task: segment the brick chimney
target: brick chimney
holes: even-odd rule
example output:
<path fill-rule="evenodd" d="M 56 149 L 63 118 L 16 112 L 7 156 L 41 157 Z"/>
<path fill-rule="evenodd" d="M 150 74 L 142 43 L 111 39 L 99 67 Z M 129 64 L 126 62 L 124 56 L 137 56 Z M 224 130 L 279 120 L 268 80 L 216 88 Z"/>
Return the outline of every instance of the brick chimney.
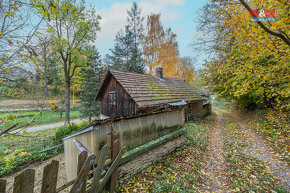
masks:
<path fill-rule="evenodd" d="M 156 68 L 156 70 L 155 75 L 161 80 L 163 80 L 163 68 Z"/>

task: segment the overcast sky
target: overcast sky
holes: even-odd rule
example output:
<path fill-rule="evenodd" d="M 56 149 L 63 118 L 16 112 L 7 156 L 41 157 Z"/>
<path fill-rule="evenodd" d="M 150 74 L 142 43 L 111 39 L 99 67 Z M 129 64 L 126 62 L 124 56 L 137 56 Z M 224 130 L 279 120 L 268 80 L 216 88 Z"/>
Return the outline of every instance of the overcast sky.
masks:
<path fill-rule="evenodd" d="M 177 34 L 177 39 L 179 44 L 180 56 L 187 56 L 196 57 L 196 55 L 189 46 L 192 42 L 193 37 L 201 34 L 196 30 L 197 13 L 200 8 L 206 3 L 206 0 L 140 0 L 136 1 L 141 9 L 146 21 L 148 17 L 145 17 L 151 13 L 161 13 L 161 22 L 165 28 L 172 27 L 173 32 Z M 109 49 L 113 48 L 114 42 L 114 38 L 116 34 L 119 30 L 123 29 L 126 24 L 127 12 L 126 10 L 130 9 L 133 0 L 87 0 L 87 5 L 95 7 L 96 11 L 102 18 L 100 22 L 101 27 L 101 31 L 97 33 L 96 47 L 97 47 L 101 55 L 104 56 L 108 53 L 110 53 Z M 198 58 L 199 64 L 206 56 L 202 56 Z"/>

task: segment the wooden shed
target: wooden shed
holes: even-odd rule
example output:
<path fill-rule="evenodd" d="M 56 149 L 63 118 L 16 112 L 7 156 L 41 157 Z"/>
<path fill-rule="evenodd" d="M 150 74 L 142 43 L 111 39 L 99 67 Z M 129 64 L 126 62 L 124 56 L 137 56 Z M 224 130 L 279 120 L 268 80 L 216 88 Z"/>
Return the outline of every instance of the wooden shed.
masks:
<path fill-rule="evenodd" d="M 101 114 L 105 117 L 119 117 L 139 114 L 146 113 L 169 108 L 184 108 L 188 120 L 193 119 L 197 114 L 202 113 L 203 107 L 203 103 L 207 100 L 202 92 L 188 84 L 185 81 L 180 79 L 163 77 L 163 68 L 157 68 L 155 75 L 140 74 L 129 72 L 125 72 L 113 70 L 108 71 L 103 82 L 96 99 L 100 101 Z"/>

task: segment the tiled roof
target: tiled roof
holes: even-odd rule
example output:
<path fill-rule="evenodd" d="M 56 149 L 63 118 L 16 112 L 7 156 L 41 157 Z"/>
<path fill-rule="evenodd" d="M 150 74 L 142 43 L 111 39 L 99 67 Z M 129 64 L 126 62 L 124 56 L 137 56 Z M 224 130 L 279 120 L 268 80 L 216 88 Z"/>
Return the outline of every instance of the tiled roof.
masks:
<path fill-rule="evenodd" d="M 166 77 L 162 80 L 155 76 L 151 75 L 139 74 L 135 73 L 118 71 L 114 70 L 110 70 L 107 76 L 111 73 L 122 86 L 131 97 L 135 101 L 139 108 L 146 107 L 157 106 L 171 102 L 184 101 L 194 101 L 207 100 L 202 96 L 202 92 L 193 87 L 182 80 L 174 78 L 166 78 Z M 105 77 L 105 82 L 107 79 Z"/>

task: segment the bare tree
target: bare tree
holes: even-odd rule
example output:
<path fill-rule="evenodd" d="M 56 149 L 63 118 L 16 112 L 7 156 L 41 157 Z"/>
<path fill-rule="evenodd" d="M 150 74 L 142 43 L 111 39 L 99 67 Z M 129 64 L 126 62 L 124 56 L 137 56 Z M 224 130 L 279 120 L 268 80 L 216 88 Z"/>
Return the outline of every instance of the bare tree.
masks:
<path fill-rule="evenodd" d="M 39 27 L 43 19 L 38 19 L 37 17 L 33 17 L 33 21 L 31 20 L 32 14 L 29 3 L 23 1 L 7 0 L 0 0 L 0 68 L 5 69 L 3 70 L 9 71 L 10 68 L 19 64 L 20 63 L 14 60 L 20 60 L 22 61 L 27 59 L 22 57 L 21 57 L 20 53 L 27 49 L 28 49 L 31 54 L 31 58 L 35 57 L 31 51 L 26 45 L 31 41 Z"/>

